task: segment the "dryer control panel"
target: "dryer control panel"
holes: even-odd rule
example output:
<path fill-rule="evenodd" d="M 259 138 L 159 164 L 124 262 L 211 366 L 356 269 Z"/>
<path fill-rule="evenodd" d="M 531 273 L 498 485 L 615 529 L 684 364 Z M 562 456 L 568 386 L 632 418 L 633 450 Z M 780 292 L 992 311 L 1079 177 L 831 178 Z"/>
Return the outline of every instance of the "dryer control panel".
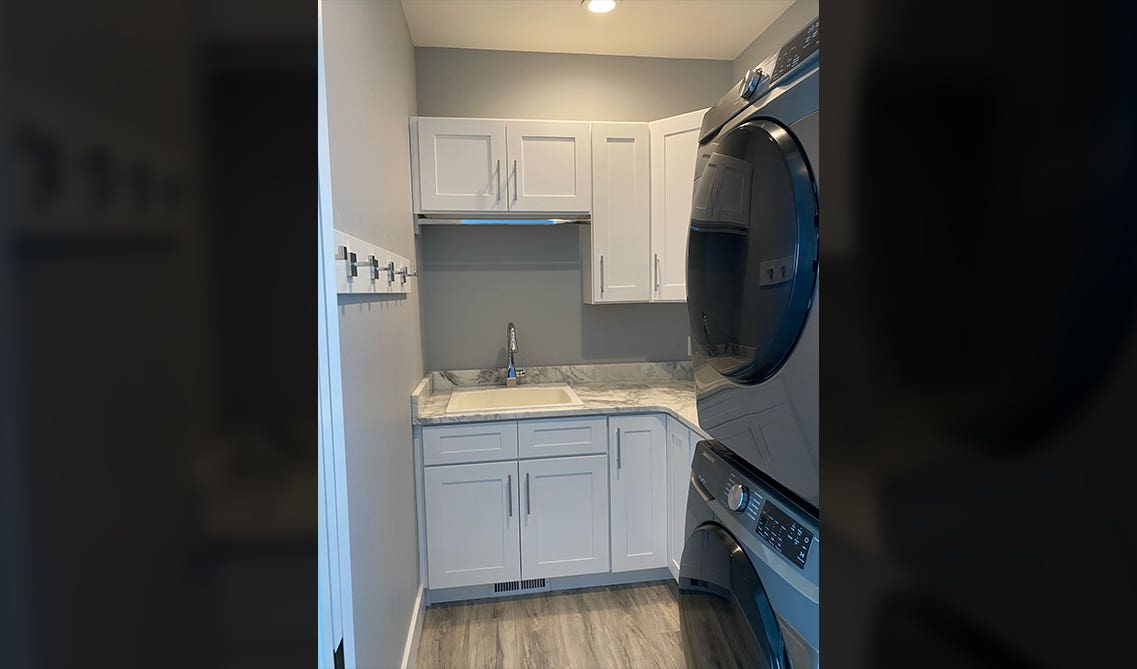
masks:
<path fill-rule="evenodd" d="M 816 18 L 780 48 L 771 77 L 771 81 L 775 82 L 785 74 L 807 60 L 819 51 L 820 44 L 819 25 L 819 18 Z"/>
<path fill-rule="evenodd" d="M 816 61 L 820 54 L 819 17 L 813 20 L 782 46 L 776 55 L 769 56 L 756 66 L 746 72 L 738 83 L 731 87 L 705 115 L 701 125 L 699 141 L 703 145 L 728 122 L 767 93 L 778 81 L 799 66 Z"/>

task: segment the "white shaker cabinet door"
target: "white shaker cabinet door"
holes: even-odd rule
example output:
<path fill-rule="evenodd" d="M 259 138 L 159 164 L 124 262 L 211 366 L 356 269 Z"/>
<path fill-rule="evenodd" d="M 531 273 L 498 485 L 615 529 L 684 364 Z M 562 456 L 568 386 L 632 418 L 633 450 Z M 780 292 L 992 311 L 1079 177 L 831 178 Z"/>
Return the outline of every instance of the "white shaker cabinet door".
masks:
<path fill-rule="evenodd" d="M 422 212 L 507 211 L 505 184 L 506 174 L 506 122 L 501 120 L 419 117 L 417 121 L 418 131 L 418 170 L 420 206 Z"/>
<path fill-rule="evenodd" d="M 613 416 L 609 418 L 611 518 L 612 572 L 664 567 L 667 563 L 668 510 L 667 505 L 667 452 L 665 415 Z"/>
<path fill-rule="evenodd" d="M 506 171 L 506 188 L 509 211 L 521 213 L 566 213 L 589 212 L 592 204 L 590 124 L 586 122 L 522 121 L 506 120 L 508 165 Z"/>
<path fill-rule="evenodd" d="M 511 462 L 425 467 L 424 477 L 429 587 L 435 589 L 519 580 L 521 573 L 520 550 L 520 493 L 516 460 Z M 406 540 L 406 537 L 390 537 L 392 541 Z"/>
<path fill-rule="evenodd" d="M 593 455 L 522 461 L 519 466 L 519 479 L 522 485 L 521 538 L 522 574 L 525 579 L 545 578 L 609 572 L 609 550 L 608 521 L 609 517 L 607 455 Z"/>
<path fill-rule="evenodd" d="M 648 302 L 651 297 L 651 267 L 649 262 L 651 239 L 651 182 L 649 152 L 650 137 L 647 123 L 592 123 L 593 164 L 593 211 L 589 252 L 590 271 L 585 273 L 588 284 L 584 289 L 588 303 L 633 302 Z"/>
<path fill-rule="evenodd" d="M 698 441 L 697 436 L 679 420 L 669 416 L 667 420 L 668 464 L 669 471 L 668 510 L 668 567 L 674 577 L 678 578 L 679 567 L 686 538 L 685 533 L 687 500 L 692 459 L 695 445 Z"/>
<path fill-rule="evenodd" d="M 694 174 L 699 147 L 697 142 L 705 109 L 650 122 L 651 142 L 651 258 L 652 272 L 651 301 L 686 302 L 686 255 L 691 213 Z"/>

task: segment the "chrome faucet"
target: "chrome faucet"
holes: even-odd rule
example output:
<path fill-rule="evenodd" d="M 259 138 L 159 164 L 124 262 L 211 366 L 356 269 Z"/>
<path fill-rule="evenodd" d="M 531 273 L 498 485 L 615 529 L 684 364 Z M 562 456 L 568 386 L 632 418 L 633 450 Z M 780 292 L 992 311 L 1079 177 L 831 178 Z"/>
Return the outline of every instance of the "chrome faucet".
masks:
<path fill-rule="evenodd" d="M 508 366 L 506 372 L 506 386 L 511 387 L 516 386 L 520 377 L 525 376 L 525 370 L 516 368 L 514 362 L 514 356 L 517 351 L 517 340 L 514 322 L 509 322 L 507 326 L 507 342 Z"/>

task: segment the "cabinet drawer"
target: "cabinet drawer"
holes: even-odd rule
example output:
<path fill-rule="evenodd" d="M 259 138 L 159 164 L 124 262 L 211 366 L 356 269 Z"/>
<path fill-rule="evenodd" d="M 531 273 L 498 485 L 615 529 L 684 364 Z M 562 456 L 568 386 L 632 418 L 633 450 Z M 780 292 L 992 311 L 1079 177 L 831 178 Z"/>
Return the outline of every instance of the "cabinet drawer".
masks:
<path fill-rule="evenodd" d="M 514 459 L 518 458 L 518 427 L 516 421 L 480 423 L 443 426 L 423 427 L 423 460 L 425 465 L 455 464 Z"/>
<path fill-rule="evenodd" d="M 608 453 L 607 417 L 599 417 L 587 416 L 583 417 L 530 420 L 518 421 L 518 452 L 520 458 L 550 457 L 555 456 L 601 454 Z"/>

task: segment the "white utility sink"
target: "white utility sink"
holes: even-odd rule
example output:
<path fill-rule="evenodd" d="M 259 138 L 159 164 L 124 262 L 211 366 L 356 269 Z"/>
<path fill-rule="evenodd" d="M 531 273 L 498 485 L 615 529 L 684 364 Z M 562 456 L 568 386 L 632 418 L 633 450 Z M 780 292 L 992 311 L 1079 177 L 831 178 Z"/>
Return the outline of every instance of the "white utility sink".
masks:
<path fill-rule="evenodd" d="M 539 384 L 506 388 L 474 389 L 455 389 L 452 393 L 445 412 L 452 413 L 494 409 L 519 409 L 546 408 L 566 406 L 580 406 L 584 404 L 567 384 Z"/>

